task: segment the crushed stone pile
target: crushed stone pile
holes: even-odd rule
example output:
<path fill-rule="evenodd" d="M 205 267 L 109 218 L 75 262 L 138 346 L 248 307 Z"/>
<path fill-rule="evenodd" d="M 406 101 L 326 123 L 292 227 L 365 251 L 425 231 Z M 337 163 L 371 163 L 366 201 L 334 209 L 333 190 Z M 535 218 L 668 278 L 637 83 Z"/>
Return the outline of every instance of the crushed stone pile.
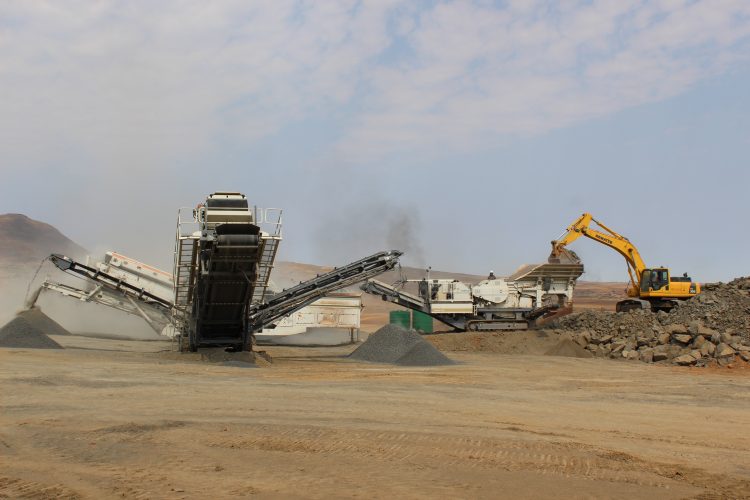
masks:
<path fill-rule="evenodd" d="M 350 354 L 350 358 L 362 361 L 396 364 L 402 366 L 437 366 L 455 364 L 448 358 L 414 331 L 404 329 L 395 325 L 386 325 L 368 337 L 366 341 Z"/>
<path fill-rule="evenodd" d="M 12 320 L 0 329 L 0 347 L 19 348 L 46 349 L 62 349 L 63 347 L 46 335 L 44 331 L 39 328 L 22 316 L 17 316 Z"/>
<path fill-rule="evenodd" d="M 30 324 L 43 332 L 47 335 L 72 335 L 69 331 L 63 327 L 58 323 L 42 312 L 41 308 L 37 307 L 33 307 L 20 312 L 17 316 L 25 319 Z"/>
<path fill-rule="evenodd" d="M 587 310 L 560 318 L 544 327 L 569 333 L 578 345 L 596 356 L 685 365 L 707 366 L 713 364 L 724 366 L 729 365 L 739 359 L 750 363 L 750 278 L 737 278 L 729 283 L 706 284 L 700 295 L 688 301 L 682 302 L 669 313 L 663 312 L 637 311 L 626 313 Z"/>

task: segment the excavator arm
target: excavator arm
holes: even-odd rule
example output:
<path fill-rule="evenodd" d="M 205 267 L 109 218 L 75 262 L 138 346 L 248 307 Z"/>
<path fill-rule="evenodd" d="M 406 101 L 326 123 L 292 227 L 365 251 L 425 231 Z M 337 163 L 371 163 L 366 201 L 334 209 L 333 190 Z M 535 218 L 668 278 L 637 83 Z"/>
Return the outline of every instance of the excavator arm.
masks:
<path fill-rule="evenodd" d="M 550 258 L 559 258 L 567 252 L 566 247 L 580 237 L 585 236 L 609 247 L 621 254 L 626 260 L 631 284 L 631 288 L 627 293 L 634 298 L 639 295 L 641 276 L 646 266 L 637 249 L 628 239 L 612 230 L 588 213 L 583 213 L 574 223 L 569 226 L 564 234 L 558 239 L 552 242 L 552 252 Z M 591 228 L 593 222 L 599 229 Z"/>

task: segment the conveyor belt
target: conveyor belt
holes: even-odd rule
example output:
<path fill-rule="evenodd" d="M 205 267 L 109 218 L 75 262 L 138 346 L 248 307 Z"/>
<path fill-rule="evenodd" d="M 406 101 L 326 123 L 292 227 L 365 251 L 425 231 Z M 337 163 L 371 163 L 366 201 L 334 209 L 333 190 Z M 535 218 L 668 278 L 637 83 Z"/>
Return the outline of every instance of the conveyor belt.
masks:
<path fill-rule="evenodd" d="M 57 268 L 67 273 L 99 283 L 108 289 L 114 291 L 123 295 L 149 304 L 158 308 L 163 308 L 165 312 L 171 309 L 172 303 L 107 273 L 75 261 L 61 254 L 51 254 L 49 259 Z"/>
<path fill-rule="evenodd" d="M 395 250 L 378 253 L 323 274 L 285 290 L 273 296 L 264 304 L 251 306 L 248 316 L 248 327 L 250 331 L 257 332 L 320 298 L 328 293 L 360 282 L 387 271 L 395 267 L 402 252 Z"/>

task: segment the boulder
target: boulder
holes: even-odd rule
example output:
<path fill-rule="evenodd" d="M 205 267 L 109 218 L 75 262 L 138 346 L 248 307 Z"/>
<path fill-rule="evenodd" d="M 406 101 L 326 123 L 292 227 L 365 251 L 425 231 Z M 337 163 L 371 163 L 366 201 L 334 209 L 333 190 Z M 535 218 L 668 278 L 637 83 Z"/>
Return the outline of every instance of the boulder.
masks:
<path fill-rule="evenodd" d="M 702 325 L 698 328 L 697 335 L 699 335 L 710 339 L 714 334 L 719 333 L 714 330 L 704 326 Z"/>
<path fill-rule="evenodd" d="M 722 367 L 730 365 L 735 361 L 735 356 L 733 355 L 728 355 L 730 356 L 725 356 L 717 358 L 716 359 L 717 363 Z"/>
<path fill-rule="evenodd" d="M 662 345 L 657 347 L 653 349 L 652 356 L 652 360 L 655 362 L 663 361 L 669 359 L 669 354 L 666 347 Z"/>
<path fill-rule="evenodd" d="M 653 349 L 649 348 L 647 348 L 639 350 L 639 356 L 641 361 L 644 362 L 649 363 L 653 362 L 654 354 Z"/>
<path fill-rule="evenodd" d="M 692 339 L 691 335 L 687 334 L 672 334 L 672 339 L 682 344 L 688 344 L 690 343 Z"/>
<path fill-rule="evenodd" d="M 667 325 L 664 329 L 667 333 L 674 334 L 685 334 L 689 333 L 689 332 L 688 328 L 681 324 L 669 324 L 671 325 Z"/>
<path fill-rule="evenodd" d="M 623 358 L 631 360 L 635 360 L 639 359 L 639 355 L 638 351 L 634 350 L 623 350 L 622 354 Z"/>
<path fill-rule="evenodd" d="M 681 347 L 677 345 L 667 345 L 667 351 L 671 358 L 690 353 L 690 349 L 685 347 Z"/>
<path fill-rule="evenodd" d="M 672 360 L 676 364 L 684 366 L 691 365 L 696 363 L 696 359 L 690 355 L 689 354 L 685 354 L 677 357 Z"/>
<path fill-rule="evenodd" d="M 692 343 L 692 347 L 695 349 L 699 349 L 703 346 L 702 345 L 708 342 L 705 337 L 699 335 L 695 337 Z"/>
<path fill-rule="evenodd" d="M 658 345 L 663 345 L 668 343 L 670 339 L 670 333 L 663 333 L 658 336 L 657 341 Z"/>
<path fill-rule="evenodd" d="M 728 345 L 724 343 L 720 343 L 716 348 L 714 353 L 714 357 L 721 358 L 729 356 L 733 356 L 735 354 L 735 350 Z"/>
<path fill-rule="evenodd" d="M 741 351 L 740 353 L 739 351 L 739 356 L 742 360 L 746 362 L 750 362 L 750 352 L 746 351 Z"/>
<path fill-rule="evenodd" d="M 622 352 L 625 348 L 627 344 L 623 341 L 617 341 L 611 343 L 611 354 L 618 354 Z"/>

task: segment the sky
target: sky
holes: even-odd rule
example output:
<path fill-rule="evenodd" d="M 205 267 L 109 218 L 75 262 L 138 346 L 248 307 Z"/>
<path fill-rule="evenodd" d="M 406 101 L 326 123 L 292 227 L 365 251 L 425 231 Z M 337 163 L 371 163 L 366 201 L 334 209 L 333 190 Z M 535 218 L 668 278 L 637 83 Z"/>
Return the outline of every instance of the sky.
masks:
<path fill-rule="evenodd" d="M 404 264 L 469 273 L 509 274 L 521 264 L 546 260 L 550 243 L 581 213 L 588 212 L 635 243 L 649 266 L 665 265 L 705 282 L 750 275 L 748 216 L 750 176 L 750 3 L 745 0 L 579 1 L 186 1 L 0 1 L 0 213 L 22 213 L 51 224 L 94 253 L 113 249 L 167 269 L 171 267 L 177 208 L 196 205 L 214 190 L 246 192 L 252 204 L 283 209 L 284 233 L 280 259 L 337 266 L 389 247 L 405 250 Z M 625 281 L 627 269 L 619 254 L 582 238 L 571 246 L 584 260 L 587 280 Z"/>

